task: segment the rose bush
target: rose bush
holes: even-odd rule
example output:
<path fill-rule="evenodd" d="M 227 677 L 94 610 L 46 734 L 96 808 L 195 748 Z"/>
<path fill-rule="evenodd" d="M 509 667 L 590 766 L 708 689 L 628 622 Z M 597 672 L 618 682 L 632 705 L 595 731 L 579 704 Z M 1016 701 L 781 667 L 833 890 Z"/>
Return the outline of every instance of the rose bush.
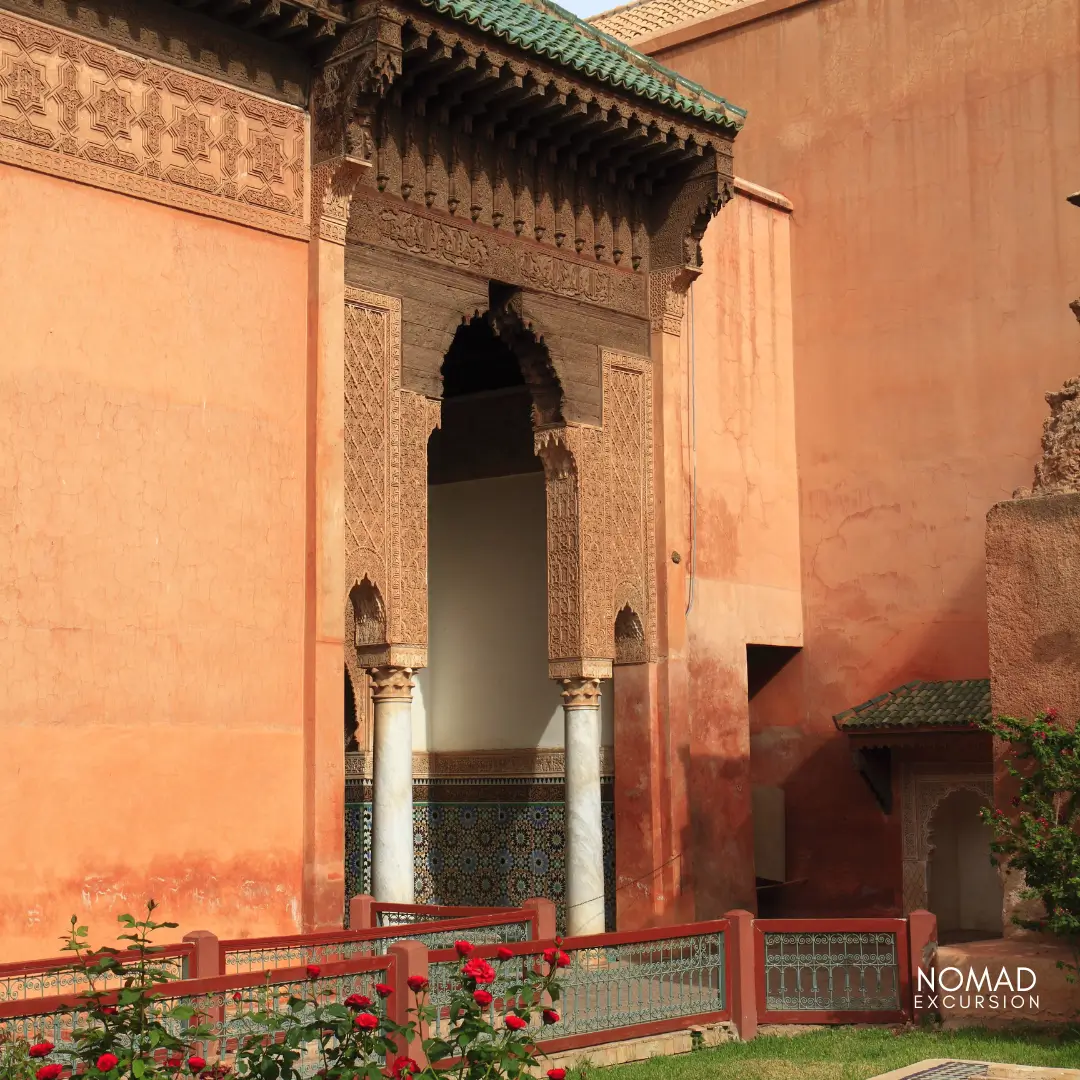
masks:
<path fill-rule="evenodd" d="M 72 1010 L 71 1044 L 59 1049 L 45 1040 L 34 1044 L 0 1039 L 0 1080 L 55 1080 L 75 1074 L 97 1080 L 223 1080 L 297 1080 L 315 1066 L 318 1080 L 402 1080 L 413 1077 L 441 1080 L 521 1080 L 538 1067 L 537 1050 L 530 1030 L 534 1016 L 542 1026 L 559 1023 L 557 974 L 570 960 L 559 948 L 545 950 L 542 962 L 504 946 L 495 951 L 496 968 L 467 940 L 454 943 L 460 966 L 447 1003 L 433 1004 L 428 977 L 410 976 L 404 1023 L 395 1022 L 386 1011 L 395 989 L 380 982 L 373 987 L 375 998 L 355 992 L 336 1002 L 316 963 L 305 966 L 306 984 L 301 990 L 259 986 L 220 995 L 224 1000 L 201 1005 L 169 1005 L 160 987 L 176 975 L 156 961 L 151 934 L 177 924 L 154 921 L 155 902 L 149 901 L 146 919 L 120 916 L 128 949 L 91 949 L 86 942 L 88 930 L 73 918 L 64 948 L 75 954 L 74 968 L 89 987 L 79 1007 Z M 220 1045 L 220 1034 L 206 1021 L 230 1001 L 229 1016 L 242 1016 L 242 1030 L 233 1035 L 229 1061 L 207 1062 L 204 1047 Z M 423 1066 L 403 1051 L 420 1041 L 427 1064 Z M 547 1080 L 565 1080 L 565 1070 L 550 1069 Z M 437 1027 L 439 1034 L 421 1038 L 424 1025 Z"/>

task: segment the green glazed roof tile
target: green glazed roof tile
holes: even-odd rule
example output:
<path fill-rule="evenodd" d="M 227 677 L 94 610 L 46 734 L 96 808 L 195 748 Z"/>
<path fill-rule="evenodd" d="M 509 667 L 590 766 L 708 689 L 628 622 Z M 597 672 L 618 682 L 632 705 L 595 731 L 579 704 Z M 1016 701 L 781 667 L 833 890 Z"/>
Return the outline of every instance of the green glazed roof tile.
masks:
<path fill-rule="evenodd" d="M 988 679 L 933 682 L 913 681 L 836 715 L 834 721 L 839 729 L 847 732 L 934 727 L 970 727 L 991 717 L 990 683 Z"/>
<path fill-rule="evenodd" d="M 423 5 L 500 37 L 518 47 L 579 71 L 585 75 L 731 131 L 741 128 L 746 112 L 731 104 L 581 20 L 549 0 L 418 0 Z"/>

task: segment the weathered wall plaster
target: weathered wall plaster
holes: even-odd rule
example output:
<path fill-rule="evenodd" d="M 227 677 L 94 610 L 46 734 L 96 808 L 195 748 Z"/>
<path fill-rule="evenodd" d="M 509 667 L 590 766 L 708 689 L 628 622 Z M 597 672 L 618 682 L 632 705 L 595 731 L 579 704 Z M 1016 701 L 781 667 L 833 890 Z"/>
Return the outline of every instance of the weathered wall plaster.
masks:
<path fill-rule="evenodd" d="M 0 951 L 6 960 L 52 954 L 72 912 L 89 921 L 96 940 L 112 941 L 116 912 L 137 911 L 149 895 L 186 931 L 205 927 L 223 935 L 296 931 L 300 910 L 303 812 L 301 644 L 304 597 L 306 244 L 0 164 L 0 555 L 0 729 L 6 779 L 0 786 L 0 820 L 10 823 L 0 838 Z"/>

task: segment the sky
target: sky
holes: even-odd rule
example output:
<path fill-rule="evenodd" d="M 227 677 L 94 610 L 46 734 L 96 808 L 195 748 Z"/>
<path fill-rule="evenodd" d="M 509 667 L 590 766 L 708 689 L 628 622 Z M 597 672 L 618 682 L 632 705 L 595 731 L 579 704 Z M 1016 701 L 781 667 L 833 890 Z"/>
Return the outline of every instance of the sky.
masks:
<path fill-rule="evenodd" d="M 582 18 L 588 18 L 626 2 L 628 0 L 554 0 L 562 7 Z"/>

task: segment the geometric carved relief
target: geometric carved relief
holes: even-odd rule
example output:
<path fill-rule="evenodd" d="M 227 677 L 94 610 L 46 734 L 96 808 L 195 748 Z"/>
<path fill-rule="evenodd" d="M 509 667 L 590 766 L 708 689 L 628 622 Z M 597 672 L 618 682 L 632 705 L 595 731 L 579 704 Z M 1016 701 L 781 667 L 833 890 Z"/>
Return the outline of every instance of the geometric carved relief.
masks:
<path fill-rule="evenodd" d="M 0 13 L 0 161 L 288 236 L 307 236 L 305 182 L 308 133 L 304 112 L 7 13 Z"/>
<path fill-rule="evenodd" d="M 655 657 L 655 616 L 654 517 L 652 494 L 652 368 L 649 359 L 602 350 L 603 394 L 603 427 L 569 423 L 542 428 L 535 433 L 535 448 L 544 465 L 547 489 L 549 674 L 553 678 L 608 678 L 616 655 L 616 620 L 622 614 L 619 663 L 640 663 Z"/>
<path fill-rule="evenodd" d="M 345 287 L 345 546 L 346 586 L 353 608 L 354 642 L 362 667 L 391 666 L 417 668 L 427 666 L 427 441 L 439 418 L 440 403 L 401 388 L 401 301 L 396 297 Z"/>
<path fill-rule="evenodd" d="M 993 801 L 993 777 L 977 772 L 967 773 L 947 772 L 949 765 L 905 765 L 901 779 L 902 813 L 903 901 L 905 914 L 928 907 L 928 861 L 933 848 L 931 841 L 934 814 L 938 806 L 950 795 L 957 791 L 969 790 L 984 796 L 988 805 Z"/>
<path fill-rule="evenodd" d="M 653 495 L 653 433 L 652 364 L 647 358 L 606 351 L 602 352 L 603 388 L 603 424 L 607 470 L 609 561 L 611 573 L 611 591 L 608 624 L 614 630 L 618 618 L 628 608 L 637 618 L 641 634 L 624 615 L 620 662 L 642 662 L 654 658 L 656 635 L 655 535 Z"/>

